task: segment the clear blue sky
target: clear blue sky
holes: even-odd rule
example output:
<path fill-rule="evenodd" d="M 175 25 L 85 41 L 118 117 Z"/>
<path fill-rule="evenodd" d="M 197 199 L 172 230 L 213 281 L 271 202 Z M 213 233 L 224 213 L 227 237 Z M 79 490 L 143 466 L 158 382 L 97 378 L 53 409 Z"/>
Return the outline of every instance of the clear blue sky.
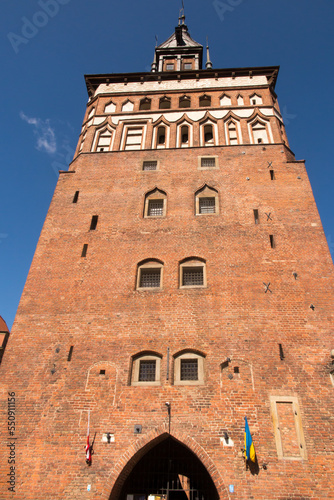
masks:
<path fill-rule="evenodd" d="M 87 99 L 83 74 L 99 73 L 147 71 L 152 61 L 156 34 L 160 44 L 172 33 L 177 22 L 181 0 L 94 0 L 2 0 L 1 31 L 2 93 L 1 126 L 0 299 L 0 313 L 11 327 L 39 236 L 57 180 L 57 169 L 67 169 L 77 142 Z M 213 64 L 215 68 L 281 65 L 277 89 L 291 147 L 298 159 L 306 159 L 307 169 L 332 255 L 334 251 L 333 187 L 334 183 L 333 152 L 333 108 L 332 89 L 334 81 L 333 35 L 334 0 L 185 0 L 186 22 L 194 39 L 204 45 L 208 34 Z"/>

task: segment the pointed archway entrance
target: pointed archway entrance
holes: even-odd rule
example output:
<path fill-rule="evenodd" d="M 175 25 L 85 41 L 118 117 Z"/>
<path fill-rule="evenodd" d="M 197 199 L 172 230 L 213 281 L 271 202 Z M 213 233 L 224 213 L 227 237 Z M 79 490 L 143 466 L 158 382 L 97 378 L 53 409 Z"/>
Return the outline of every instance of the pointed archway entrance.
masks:
<path fill-rule="evenodd" d="M 214 484 L 208 472 L 202 463 L 192 451 L 177 440 L 169 436 L 153 447 L 140 459 L 129 474 L 122 487 L 118 500 L 218 500 L 219 496 Z"/>

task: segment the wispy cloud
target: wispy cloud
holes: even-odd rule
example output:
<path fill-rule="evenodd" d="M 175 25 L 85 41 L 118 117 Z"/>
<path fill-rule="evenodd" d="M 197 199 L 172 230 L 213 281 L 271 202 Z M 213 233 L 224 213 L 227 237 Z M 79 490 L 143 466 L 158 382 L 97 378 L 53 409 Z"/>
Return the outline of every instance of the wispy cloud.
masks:
<path fill-rule="evenodd" d="M 21 119 L 34 127 L 34 133 L 36 137 L 36 146 L 37 150 L 46 152 L 51 155 L 57 153 L 57 144 L 55 132 L 53 128 L 51 127 L 49 119 L 43 120 L 39 118 L 32 117 L 28 117 L 25 113 L 21 111 L 20 114 Z"/>

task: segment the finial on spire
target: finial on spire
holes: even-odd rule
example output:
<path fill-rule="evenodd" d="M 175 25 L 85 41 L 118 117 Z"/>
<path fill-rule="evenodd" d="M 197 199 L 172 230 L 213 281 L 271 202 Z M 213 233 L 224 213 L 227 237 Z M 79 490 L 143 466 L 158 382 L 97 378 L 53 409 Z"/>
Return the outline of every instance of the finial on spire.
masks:
<path fill-rule="evenodd" d="M 208 37 L 206 37 L 206 42 L 207 56 L 206 69 L 212 69 L 212 63 L 210 59 L 209 48 L 208 41 Z"/>
<path fill-rule="evenodd" d="M 185 19 L 184 4 L 184 0 L 182 0 L 182 8 L 180 9 L 179 16 L 179 26 L 181 25 L 185 25 Z"/>
<path fill-rule="evenodd" d="M 156 49 L 154 53 L 154 58 L 152 63 L 151 66 L 151 72 L 156 72 L 157 70 L 157 62 Z M 158 38 L 156 34 L 155 36 L 155 48 L 157 48 L 158 42 Z"/>

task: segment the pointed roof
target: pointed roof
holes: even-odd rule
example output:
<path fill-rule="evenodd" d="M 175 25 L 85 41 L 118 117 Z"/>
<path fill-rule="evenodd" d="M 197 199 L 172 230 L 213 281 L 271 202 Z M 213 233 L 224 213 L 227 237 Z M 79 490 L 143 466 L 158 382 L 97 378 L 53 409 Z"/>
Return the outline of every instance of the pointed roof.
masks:
<path fill-rule="evenodd" d="M 5 322 L 1 316 L 0 317 L 0 332 L 9 332 L 8 328 Z"/>
<path fill-rule="evenodd" d="M 156 48 L 161 49 L 166 49 L 182 47 L 193 47 L 202 48 L 203 46 L 194 40 L 193 40 L 188 31 L 188 27 L 184 24 L 176 27 L 174 33 L 163 43 Z"/>

